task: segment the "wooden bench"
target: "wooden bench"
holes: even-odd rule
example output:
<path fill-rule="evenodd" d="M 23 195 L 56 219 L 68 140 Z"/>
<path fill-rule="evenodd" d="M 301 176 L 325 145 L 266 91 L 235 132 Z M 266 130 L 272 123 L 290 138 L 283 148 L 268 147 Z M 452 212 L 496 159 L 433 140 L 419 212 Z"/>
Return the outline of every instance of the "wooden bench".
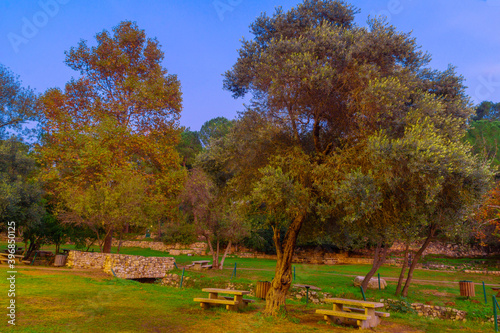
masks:
<path fill-rule="evenodd" d="M 226 289 L 210 288 L 205 288 L 201 290 L 209 293 L 209 298 L 194 298 L 194 302 L 199 302 L 201 307 L 204 309 L 208 309 L 212 305 L 225 305 L 227 310 L 238 310 L 236 309 L 249 305 L 247 304 L 253 300 L 243 299 L 243 295 L 249 294 L 249 291 L 235 290 Z M 226 294 L 233 295 L 233 297 L 223 296 L 219 296 L 219 294 Z"/>
<path fill-rule="evenodd" d="M 333 321 L 340 324 L 349 324 L 357 326 L 362 329 L 376 327 L 380 322 L 380 317 L 387 317 L 391 314 L 375 311 L 376 308 L 381 308 L 385 305 L 383 303 L 334 298 L 331 298 L 323 300 L 328 303 L 333 303 L 333 309 L 331 310 L 320 309 L 316 310 L 316 314 L 324 315 L 325 321 Z"/>
<path fill-rule="evenodd" d="M 211 305 L 226 305 L 226 309 L 229 310 L 236 310 L 237 307 L 239 303 L 237 301 L 231 300 L 214 299 L 206 298 L 194 298 L 195 303 L 196 302 L 200 302 L 200 306 L 204 309 L 208 309 Z"/>
<path fill-rule="evenodd" d="M 344 311 L 347 311 L 360 313 L 364 313 L 365 311 L 364 309 L 352 308 L 348 307 L 344 307 Z M 387 318 L 390 317 L 390 313 L 380 312 L 378 311 L 376 311 L 374 312 L 376 316 L 381 317 Z"/>
<path fill-rule="evenodd" d="M 500 287 L 491 287 L 492 290 L 497 292 L 497 293 L 496 297 L 500 297 Z"/>
<path fill-rule="evenodd" d="M 17 264 L 20 264 L 22 260 L 23 256 L 21 255 L 13 255 L 14 258 L 13 259 L 9 259 L 9 254 L 4 253 L 0 253 L 0 261 L 2 264 L 4 263 L 8 264 L 9 260 L 15 260 L 13 261 Z"/>
<path fill-rule="evenodd" d="M 254 303 L 255 301 L 256 300 L 242 298 L 242 302 L 246 304 L 243 305 L 248 305 L 248 303 Z M 233 297 L 225 296 L 219 296 L 219 299 L 231 300 L 235 299 Z"/>

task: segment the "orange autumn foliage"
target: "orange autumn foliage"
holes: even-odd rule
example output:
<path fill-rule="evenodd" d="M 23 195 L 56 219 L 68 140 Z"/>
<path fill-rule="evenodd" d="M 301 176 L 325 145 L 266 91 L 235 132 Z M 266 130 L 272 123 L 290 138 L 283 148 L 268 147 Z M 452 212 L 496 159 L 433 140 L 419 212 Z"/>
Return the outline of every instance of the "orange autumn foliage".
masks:
<path fill-rule="evenodd" d="M 168 74 L 161 64 L 163 54 L 156 39 L 146 38 L 145 32 L 131 22 L 121 22 L 113 31 L 113 35 L 106 31 L 96 34 L 97 46 L 90 47 L 83 41 L 66 53 L 66 65 L 80 73 L 80 78 L 69 81 L 63 91 L 56 88 L 47 90 L 40 98 L 38 108 L 44 119 L 42 144 L 37 147 L 38 156 L 44 172 L 42 177 L 46 182 L 47 191 L 59 200 L 59 211 L 63 218 L 91 225 L 96 231 L 104 229 L 108 237 L 114 228 L 126 223 L 151 222 L 163 217 L 174 205 L 175 198 L 181 189 L 184 172 L 180 166 L 180 158 L 175 148 L 178 143 L 181 130 L 178 122 L 181 109 L 181 99 L 180 84 L 175 75 Z"/>

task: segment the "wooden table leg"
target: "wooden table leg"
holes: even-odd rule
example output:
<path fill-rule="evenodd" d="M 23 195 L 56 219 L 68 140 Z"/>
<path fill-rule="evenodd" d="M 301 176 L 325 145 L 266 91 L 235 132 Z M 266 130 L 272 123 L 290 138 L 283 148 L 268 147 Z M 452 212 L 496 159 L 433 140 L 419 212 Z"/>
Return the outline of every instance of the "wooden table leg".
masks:
<path fill-rule="evenodd" d="M 209 299 L 218 299 L 218 293 L 216 293 L 210 292 L 209 295 Z"/>

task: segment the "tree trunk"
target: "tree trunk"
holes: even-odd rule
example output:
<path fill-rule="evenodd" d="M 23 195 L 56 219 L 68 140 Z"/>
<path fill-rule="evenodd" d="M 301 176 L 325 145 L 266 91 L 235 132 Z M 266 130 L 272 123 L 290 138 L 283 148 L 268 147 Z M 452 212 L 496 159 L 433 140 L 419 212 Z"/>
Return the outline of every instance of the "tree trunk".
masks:
<path fill-rule="evenodd" d="M 296 240 L 305 218 L 305 214 L 302 214 L 296 217 L 289 227 L 283 241 L 280 240 L 280 230 L 274 227 L 273 228 L 274 233 L 273 238 L 276 247 L 277 255 L 277 262 L 274 280 L 273 278 L 270 289 L 266 297 L 266 307 L 264 312 L 265 314 L 274 316 L 278 315 L 282 307 L 286 312 L 286 295 L 290 287 L 292 279 L 292 260 L 296 244 Z"/>
<path fill-rule="evenodd" d="M 60 250 L 60 244 L 55 244 L 55 254 L 58 255 Z"/>
<path fill-rule="evenodd" d="M 209 237 L 205 236 L 209 245 L 210 249 L 210 250 L 212 253 L 213 262 L 212 263 L 212 267 L 217 268 L 219 265 L 218 261 L 219 251 L 219 240 L 217 240 L 216 245 L 216 249 L 215 251 L 212 242 L 212 241 Z"/>
<path fill-rule="evenodd" d="M 39 242 L 39 238 L 35 238 L 29 240 L 29 246 L 25 255 L 24 259 L 30 258 L 32 254 L 40 249 L 41 245 Z"/>
<path fill-rule="evenodd" d="M 410 242 L 409 241 L 406 243 L 404 255 L 404 260 L 400 275 L 398 281 L 398 283 L 395 295 L 398 296 L 400 295 L 404 277 L 408 264 L 408 258 L 409 246 Z"/>
<path fill-rule="evenodd" d="M 214 263 L 212 267 L 218 267 L 219 265 L 219 261 L 220 245 L 220 241 L 217 237 L 216 248 L 216 254 Z"/>
<path fill-rule="evenodd" d="M 371 270 L 368 272 L 363 281 L 361 285 L 364 291 L 366 291 L 370 280 L 382 265 L 385 262 L 387 253 L 391 245 L 385 245 L 381 242 L 379 242 L 376 249 L 374 258 Z"/>
<path fill-rule="evenodd" d="M 435 232 L 435 228 L 431 225 L 428 236 L 426 239 L 424 243 L 415 255 L 414 259 L 413 260 L 409 269 L 408 275 L 402 293 L 402 295 L 407 298 L 409 286 L 410 285 L 413 274 L 413 272 L 420 258 L 425 250 L 431 242 Z"/>
<path fill-rule="evenodd" d="M 120 251 L 121 246 L 122 242 L 122 232 L 120 232 L 119 236 L 119 240 L 117 249 L 117 253 L 121 252 Z"/>
<path fill-rule="evenodd" d="M 219 269 L 221 270 L 223 269 L 224 261 L 231 247 L 231 241 L 229 241 L 229 242 L 224 253 L 222 258 L 220 262 Z"/>
<path fill-rule="evenodd" d="M 102 253 L 111 253 L 111 248 L 113 236 L 113 229 L 111 226 L 106 235 L 102 249 Z"/>
<path fill-rule="evenodd" d="M 91 246 L 95 243 L 96 239 L 95 239 L 91 242 L 86 244 L 88 245 L 85 251 L 86 252 L 88 252 Z"/>

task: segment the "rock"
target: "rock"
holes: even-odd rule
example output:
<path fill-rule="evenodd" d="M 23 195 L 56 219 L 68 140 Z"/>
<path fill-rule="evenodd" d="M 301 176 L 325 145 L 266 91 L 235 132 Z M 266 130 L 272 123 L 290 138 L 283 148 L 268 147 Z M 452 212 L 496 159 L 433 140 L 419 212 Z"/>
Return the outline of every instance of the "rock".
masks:
<path fill-rule="evenodd" d="M 378 278 L 376 277 L 372 277 L 374 278 L 371 278 L 368 284 L 368 289 L 374 289 L 372 290 L 378 289 Z M 364 276 L 357 276 L 354 280 L 354 286 L 358 287 L 361 286 L 361 285 L 364 280 Z M 387 284 L 385 280 L 381 278 L 380 281 L 380 287 L 381 289 L 385 289 L 387 286 Z"/>

